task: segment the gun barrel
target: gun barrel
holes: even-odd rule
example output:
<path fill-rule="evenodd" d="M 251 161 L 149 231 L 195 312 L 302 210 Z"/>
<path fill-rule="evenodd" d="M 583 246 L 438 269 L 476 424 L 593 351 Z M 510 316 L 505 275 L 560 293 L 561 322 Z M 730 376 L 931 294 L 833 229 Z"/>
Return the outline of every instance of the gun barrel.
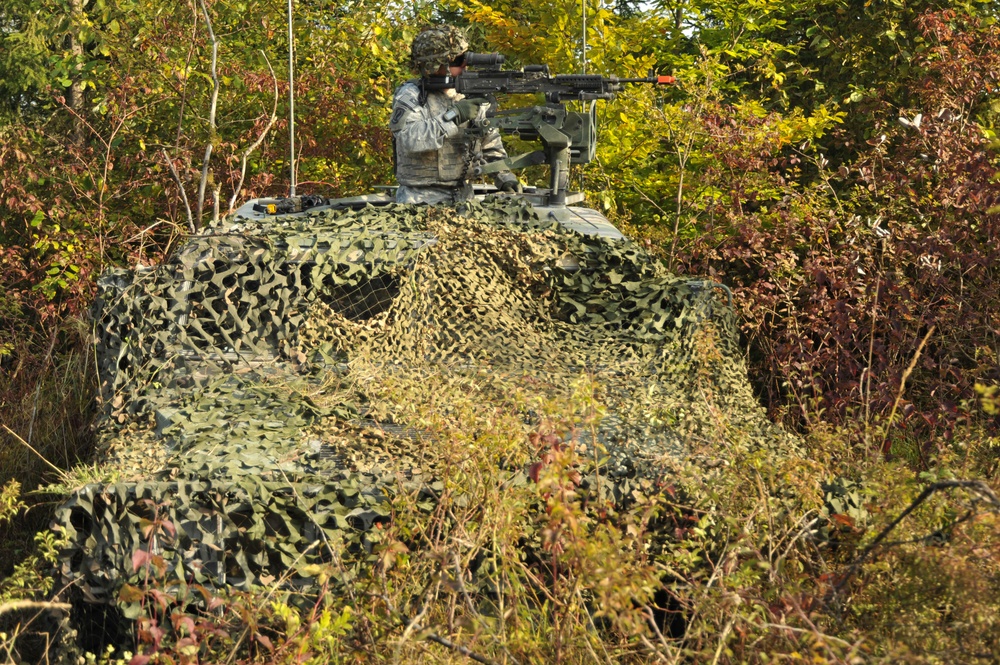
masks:
<path fill-rule="evenodd" d="M 666 75 L 653 76 L 636 78 L 619 78 L 614 82 L 619 83 L 651 83 L 661 85 L 670 85 L 675 83 L 676 81 L 675 77 Z"/>

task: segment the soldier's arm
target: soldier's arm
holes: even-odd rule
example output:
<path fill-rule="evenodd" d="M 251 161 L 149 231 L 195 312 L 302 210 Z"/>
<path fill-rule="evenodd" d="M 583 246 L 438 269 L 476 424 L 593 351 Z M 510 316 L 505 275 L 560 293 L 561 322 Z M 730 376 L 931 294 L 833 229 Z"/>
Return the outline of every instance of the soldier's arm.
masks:
<path fill-rule="evenodd" d="M 409 153 L 417 153 L 435 151 L 442 147 L 446 139 L 454 136 L 461 131 L 454 121 L 444 119 L 444 113 L 432 115 L 427 106 L 419 104 L 419 89 L 414 85 L 404 85 L 398 90 L 394 99 L 392 115 L 390 121 L 390 129 L 395 137 L 397 150 Z"/>
<path fill-rule="evenodd" d="M 500 133 L 494 129 L 487 136 L 482 145 L 482 153 L 483 157 L 487 163 L 499 160 L 506 159 L 508 155 L 503 145 Z"/>

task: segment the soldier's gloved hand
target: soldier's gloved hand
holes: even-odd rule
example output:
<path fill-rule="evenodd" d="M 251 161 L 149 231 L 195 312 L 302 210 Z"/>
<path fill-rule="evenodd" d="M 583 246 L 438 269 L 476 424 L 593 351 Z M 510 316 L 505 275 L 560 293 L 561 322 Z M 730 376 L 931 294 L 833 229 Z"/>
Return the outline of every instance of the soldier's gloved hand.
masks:
<path fill-rule="evenodd" d="M 456 120 L 457 124 L 465 123 L 471 119 L 476 118 L 480 111 L 480 107 L 489 104 L 488 100 L 480 98 L 471 98 L 456 102 L 454 107 L 457 114 Z"/>

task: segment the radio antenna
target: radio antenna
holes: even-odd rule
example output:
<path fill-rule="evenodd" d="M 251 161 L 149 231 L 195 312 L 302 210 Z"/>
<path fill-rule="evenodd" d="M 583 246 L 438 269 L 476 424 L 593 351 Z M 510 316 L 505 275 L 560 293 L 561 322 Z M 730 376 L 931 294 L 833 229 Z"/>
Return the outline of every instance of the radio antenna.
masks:
<path fill-rule="evenodd" d="M 290 144 L 290 181 L 289 196 L 293 198 L 296 194 L 295 136 L 294 78 L 294 42 L 292 9 L 293 11 L 293 0 L 288 0 L 287 7 L 288 35 L 289 107 L 290 118 L 289 122 Z"/>
<path fill-rule="evenodd" d="M 586 4 L 587 0 L 581 0 L 582 30 L 582 63 L 581 74 L 586 76 L 587 68 L 587 9 Z M 596 128 L 596 117 L 595 112 L 596 100 L 592 100 L 589 111 L 591 118 L 592 127 Z M 582 168 L 578 170 L 580 181 L 580 191 L 585 191 L 585 176 Z M 585 105 L 581 100 L 581 108 Z"/>

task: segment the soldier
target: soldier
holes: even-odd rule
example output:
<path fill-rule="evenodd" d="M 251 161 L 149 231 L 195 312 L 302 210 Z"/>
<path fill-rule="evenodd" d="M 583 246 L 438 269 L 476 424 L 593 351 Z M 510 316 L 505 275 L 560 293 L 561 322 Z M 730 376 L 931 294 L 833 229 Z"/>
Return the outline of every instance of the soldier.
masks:
<path fill-rule="evenodd" d="M 483 99 L 466 99 L 453 89 L 428 90 L 425 83 L 428 76 L 457 76 L 464 71 L 468 42 L 462 31 L 452 26 L 434 26 L 423 29 L 414 39 L 411 46 L 410 66 L 421 78 L 408 81 L 395 91 L 390 126 L 394 140 L 396 178 L 399 183 L 396 200 L 401 203 L 449 204 L 472 198 L 471 172 L 474 165 L 504 159 L 507 155 L 498 132 L 494 129 L 484 136 L 468 136 L 463 130 L 476 120 L 484 117 L 488 102 Z M 495 184 L 502 191 L 520 191 L 519 181 L 509 170 L 495 174 Z"/>

